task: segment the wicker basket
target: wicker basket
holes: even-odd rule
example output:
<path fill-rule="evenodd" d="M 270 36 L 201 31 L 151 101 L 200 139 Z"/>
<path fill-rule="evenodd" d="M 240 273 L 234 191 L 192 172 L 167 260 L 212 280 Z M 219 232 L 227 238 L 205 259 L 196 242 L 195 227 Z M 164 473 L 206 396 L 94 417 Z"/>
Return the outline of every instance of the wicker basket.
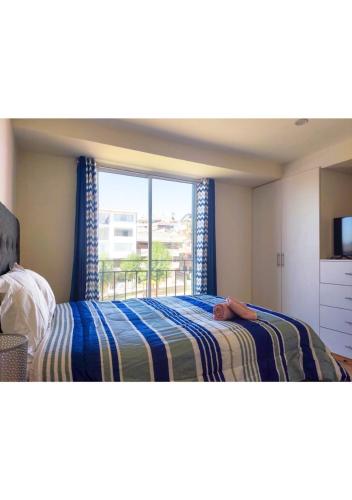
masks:
<path fill-rule="evenodd" d="M 14 334 L 0 334 L 0 382 L 5 382 L 26 381 L 27 377 L 27 356 L 28 342 L 25 336 Z"/>

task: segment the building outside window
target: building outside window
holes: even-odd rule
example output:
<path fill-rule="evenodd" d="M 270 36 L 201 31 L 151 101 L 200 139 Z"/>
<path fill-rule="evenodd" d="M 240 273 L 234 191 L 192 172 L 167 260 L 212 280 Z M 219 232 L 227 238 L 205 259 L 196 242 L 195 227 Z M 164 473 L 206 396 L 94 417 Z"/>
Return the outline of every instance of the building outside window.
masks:
<path fill-rule="evenodd" d="M 109 240 L 110 235 L 109 232 L 109 227 L 105 227 L 105 225 L 101 225 L 99 228 L 99 240 Z"/>
<path fill-rule="evenodd" d="M 136 252 L 137 244 L 136 240 L 137 214 L 134 212 L 129 212 L 114 210 L 100 210 L 99 215 L 99 254 L 103 256 L 106 259 L 112 260 L 126 257 L 130 253 Z"/>
<path fill-rule="evenodd" d="M 133 237 L 133 230 L 131 229 L 123 229 L 115 228 L 114 231 L 114 236 L 117 237 Z"/>
<path fill-rule="evenodd" d="M 114 214 L 113 217 L 114 221 L 117 222 L 132 222 L 134 221 L 134 217 L 133 214 L 126 214 L 121 213 L 117 214 Z"/>

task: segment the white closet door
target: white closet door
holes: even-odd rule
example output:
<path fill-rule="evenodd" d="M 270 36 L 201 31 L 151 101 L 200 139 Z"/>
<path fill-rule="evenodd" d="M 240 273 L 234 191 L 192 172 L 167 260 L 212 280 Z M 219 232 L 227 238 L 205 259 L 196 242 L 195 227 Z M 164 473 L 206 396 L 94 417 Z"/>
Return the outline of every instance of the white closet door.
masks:
<path fill-rule="evenodd" d="M 282 309 L 284 313 L 302 320 L 310 324 L 317 333 L 319 333 L 319 206 L 319 169 L 314 169 L 282 179 L 282 205 L 283 209 L 282 244 L 284 256 L 284 265 L 282 269 Z"/>
<path fill-rule="evenodd" d="M 281 269 L 280 265 L 281 243 L 281 181 L 277 181 L 260 187 L 253 190 L 253 240 L 252 257 L 253 261 L 252 290 L 252 302 L 260 306 L 266 307 L 273 310 L 281 311 Z"/>

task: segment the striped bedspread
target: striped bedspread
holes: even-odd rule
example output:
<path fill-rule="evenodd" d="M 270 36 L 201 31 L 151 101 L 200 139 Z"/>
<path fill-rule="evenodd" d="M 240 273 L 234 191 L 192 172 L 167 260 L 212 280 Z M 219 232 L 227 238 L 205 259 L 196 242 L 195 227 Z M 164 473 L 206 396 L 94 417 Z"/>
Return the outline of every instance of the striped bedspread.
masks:
<path fill-rule="evenodd" d="M 258 314 L 258 321 L 237 320 L 220 322 L 212 319 L 213 305 L 224 300 L 220 297 L 202 295 L 142 299 L 108 302 L 74 302 L 58 305 L 54 316 L 52 330 L 43 340 L 35 355 L 31 379 L 38 381 L 336 381 L 350 380 L 347 372 L 334 360 L 329 351 L 311 328 L 302 322 L 281 314 L 250 305 Z"/>

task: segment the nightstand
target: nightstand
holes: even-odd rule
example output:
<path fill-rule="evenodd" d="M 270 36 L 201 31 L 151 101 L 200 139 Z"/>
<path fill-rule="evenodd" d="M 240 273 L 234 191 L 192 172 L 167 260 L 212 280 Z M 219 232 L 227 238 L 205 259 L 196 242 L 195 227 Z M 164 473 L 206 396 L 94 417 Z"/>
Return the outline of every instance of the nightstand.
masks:
<path fill-rule="evenodd" d="M 27 359 L 28 341 L 25 336 L 16 334 L 0 334 L 0 382 L 7 382 L 26 381 L 27 377 Z"/>

